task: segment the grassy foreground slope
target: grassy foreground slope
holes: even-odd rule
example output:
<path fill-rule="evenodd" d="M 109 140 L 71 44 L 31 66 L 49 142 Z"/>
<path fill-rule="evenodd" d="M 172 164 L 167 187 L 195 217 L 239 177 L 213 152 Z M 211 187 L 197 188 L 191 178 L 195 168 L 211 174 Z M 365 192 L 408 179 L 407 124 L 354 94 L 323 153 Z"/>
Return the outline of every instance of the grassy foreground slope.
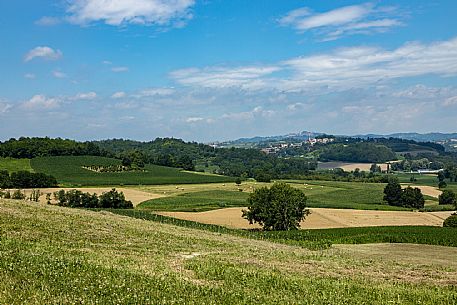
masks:
<path fill-rule="evenodd" d="M 457 261 L 450 259 L 457 254 L 454 248 L 426 246 L 394 245 L 398 253 L 408 253 L 408 260 L 402 255 L 389 258 L 390 244 L 372 250 L 376 256 L 349 246 L 316 252 L 296 247 L 141 220 L 107 213 L 71 209 L 13 201 L 0 201 L 0 304 L 67 304 L 71 303 L 136 304 L 360 304 L 455 304 L 457 300 Z M 410 259 L 425 252 L 434 254 L 425 260 L 421 257 Z"/>
<path fill-rule="evenodd" d="M 128 172 L 100 173 L 91 171 L 83 168 L 83 166 L 89 166 L 93 165 L 104 166 L 117 165 L 122 164 L 120 160 L 109 158 L 93 156 L 61 156 L 57 157 L 42 157 L 31 159 L 31 167 L 37 172 L 41 172 L 52 175 L 62 184 L 87 186 L 110 185 L 166 184 L 185 183 L 207 183 L 233 181 L 233 178 L 221 176 L 197 173 L 186 172 L 179 169 L 148 164 L 145 167 L 146 172 Z"/>
<path fill-rule="evenodd" d="M 11 173 L 11 172 L 26 171 L 33 171 L 30 163 L 30 159 L 24 159 L 4 158 L 0 158 L 0 170 L 6 170 Z"/>

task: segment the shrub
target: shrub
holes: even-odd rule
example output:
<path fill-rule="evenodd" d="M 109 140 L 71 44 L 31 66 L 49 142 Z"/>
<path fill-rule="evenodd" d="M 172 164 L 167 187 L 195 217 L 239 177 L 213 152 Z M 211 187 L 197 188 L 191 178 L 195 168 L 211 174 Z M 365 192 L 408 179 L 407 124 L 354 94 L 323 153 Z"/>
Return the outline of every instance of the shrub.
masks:
<path fill-rule="evenodd" d="M 21 190 L 17 189 L 19 190 L 14 191 L 12 195 L 11 194 L 11 199 L 13 199 L 24 200 L 26 197 L 25 192 L 24 194 Z"/>
<path fill-rule="evenodd" d="M 292 230 L 296 229 L 300 226 L 300 222 L 309 214 L 309 210 L 305 209 L 307 198 L 301 190 L 294 188 L 287 184 L 283 183 L 276 183 L 270 188 L 264 187 L 256 190 L 248 197 L 248 210 L 243 210 L 243 217 L 247 219 L 251 224 L 256 222 L 263 226 L 263 230 Z"/>
<path fill-rule="evenodd" d="M 440 189 L 445 188 L 447 187 L 447 183 L 444 181 L 439 181 L 438 186 Z"/>
<path fill-rule="evenodd" d="M 446 219 L 445 220 L 443 224 L 443 227 L 453 227 L 457 228 L 457 213 L 454 213 Z"/>
<path fill-rule="evenodd" d="M 455 193 L 453 191 L 449 190 L 444 190 L 439 196 L 439 204 L 442 205 L 452 205 L 456 206 L 457 202 L 457 197 Z"/>

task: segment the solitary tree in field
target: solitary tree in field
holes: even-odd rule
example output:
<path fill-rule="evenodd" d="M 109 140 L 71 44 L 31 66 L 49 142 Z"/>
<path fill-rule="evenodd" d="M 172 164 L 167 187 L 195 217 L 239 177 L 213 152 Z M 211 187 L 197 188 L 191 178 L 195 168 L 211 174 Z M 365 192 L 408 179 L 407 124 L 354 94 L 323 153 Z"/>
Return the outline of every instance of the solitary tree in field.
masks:
<path fill-rule="evenodd" d="M 401 186 L 397 178 L 390 178 L 388 183 L 384 190 L 384 200 L 390 205 L 396 206 L 400 206 L 401 204 L 401 199 L 402 191 Z"/>
<path fill-rule="evenodd" d="M 243 210 L 243 217 L 247 219 L 251 224 L 255 222 L 263 226 L 263 230 L 295 230 L 300 226 L 300 222 L 310 213 L 306 206 L 306 202 L 307 198 L 301 190 L 294 188 L 287 184 L 283 183 L 275 183 L 271 188 L 263 187 L 257 190 L 248 197 L 248 210 Z"/>
<path fill-rule="evenodd" d="M 411 208 L 415 208 L 419 209 L 424 207 L 424 205 L 425 201 L 420 189 L 418 188 L 413 188 L 408 186 L 408 187 L 403 190 L 402 189 L 401 200 L 401 206 Z"/>

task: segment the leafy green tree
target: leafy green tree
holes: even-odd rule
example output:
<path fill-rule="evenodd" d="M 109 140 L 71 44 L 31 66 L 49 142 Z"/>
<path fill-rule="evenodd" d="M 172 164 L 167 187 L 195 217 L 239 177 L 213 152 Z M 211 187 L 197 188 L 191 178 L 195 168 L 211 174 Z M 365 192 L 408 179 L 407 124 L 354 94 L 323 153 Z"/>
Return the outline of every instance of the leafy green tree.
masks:
<path fill-rule="evenodd" d="M 310 213 L 306 206 L 307 197 L 301 190 L 294 188 L 285 183 L 275 183 L 271 188 L 263 187 L 254 191 L 248 198 L 248 210 L 243 210 L 243 217 L 247 219 L 251 224 L 255 222 L 261 224 L 264 230 L 295 230 L 300 226 L 300 222 Z"/>
<path fill-rule="evenodd" d="M 444 181 L 439 181 L 438 186 L 440 189 L 445 188 L 447 187 L 447 183 Z"/>
<path fill-rule="evenodd" d="M 440 171 L 437 176 L 439 182 L 441 182 L 445 180 L 445 176 L 443 172 L 441 171 Z"/>
<path fill-rule="evenodd" d="M 453 205 L 457 207 L 457 197 L 455 193 L 453 191 L 449 190 L 445 190 L 439 195 L 438 200 L 439 198 L 439 204 L 442 205 Z"/>
<path fill-rule="evenodd" d="M 419 209 L 424 207 L 425 201 L 420 189 L 418 188 L 413 188 L 408 186 L 408 187 L 402 190 L 401 197 L 401 206 L 411 208 L 417 208 Z"/>
<path fill-rule="evenodd" d="M 237 178 L 235 181 L 235 182 L 237 185 L 241 185 L 242 182 L 240 178 Z"/>
<path fill-rule="evenodd" d="M 103 194 L 99 196 L 99 205 L 104 208 L 133 208 L 133 205 L 131 201 L 127 201 L 124 196 L 123 192 L 119 192 L 114 189 L 114 187 L 111 191 L 103 193 Z"/>
<path fill-rule="evenodd" d="M 385 201 L 390 205 L 395 206 L 399 206 L 401 205 L 401 201 L 402 189 L 400 184 L 397 178 L 393 177 L 391 177 L 388 182 L 384 190 L 384 201 Z"/>

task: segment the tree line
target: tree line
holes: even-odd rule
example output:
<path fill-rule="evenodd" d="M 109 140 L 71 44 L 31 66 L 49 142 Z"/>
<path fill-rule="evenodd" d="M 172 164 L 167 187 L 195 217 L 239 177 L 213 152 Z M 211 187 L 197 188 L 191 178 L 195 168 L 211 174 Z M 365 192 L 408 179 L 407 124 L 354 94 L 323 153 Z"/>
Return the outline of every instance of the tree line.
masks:
<path fill-rule="evenodd" d="M 26 171 L 22 171 L 10 173 L 5 170 L 0 170 L 0 189 L 17 188 L 44 188 L 53 187 L 57 186 L 57 181 L 55 177 L 41 173 L 33 173 Z"/>

